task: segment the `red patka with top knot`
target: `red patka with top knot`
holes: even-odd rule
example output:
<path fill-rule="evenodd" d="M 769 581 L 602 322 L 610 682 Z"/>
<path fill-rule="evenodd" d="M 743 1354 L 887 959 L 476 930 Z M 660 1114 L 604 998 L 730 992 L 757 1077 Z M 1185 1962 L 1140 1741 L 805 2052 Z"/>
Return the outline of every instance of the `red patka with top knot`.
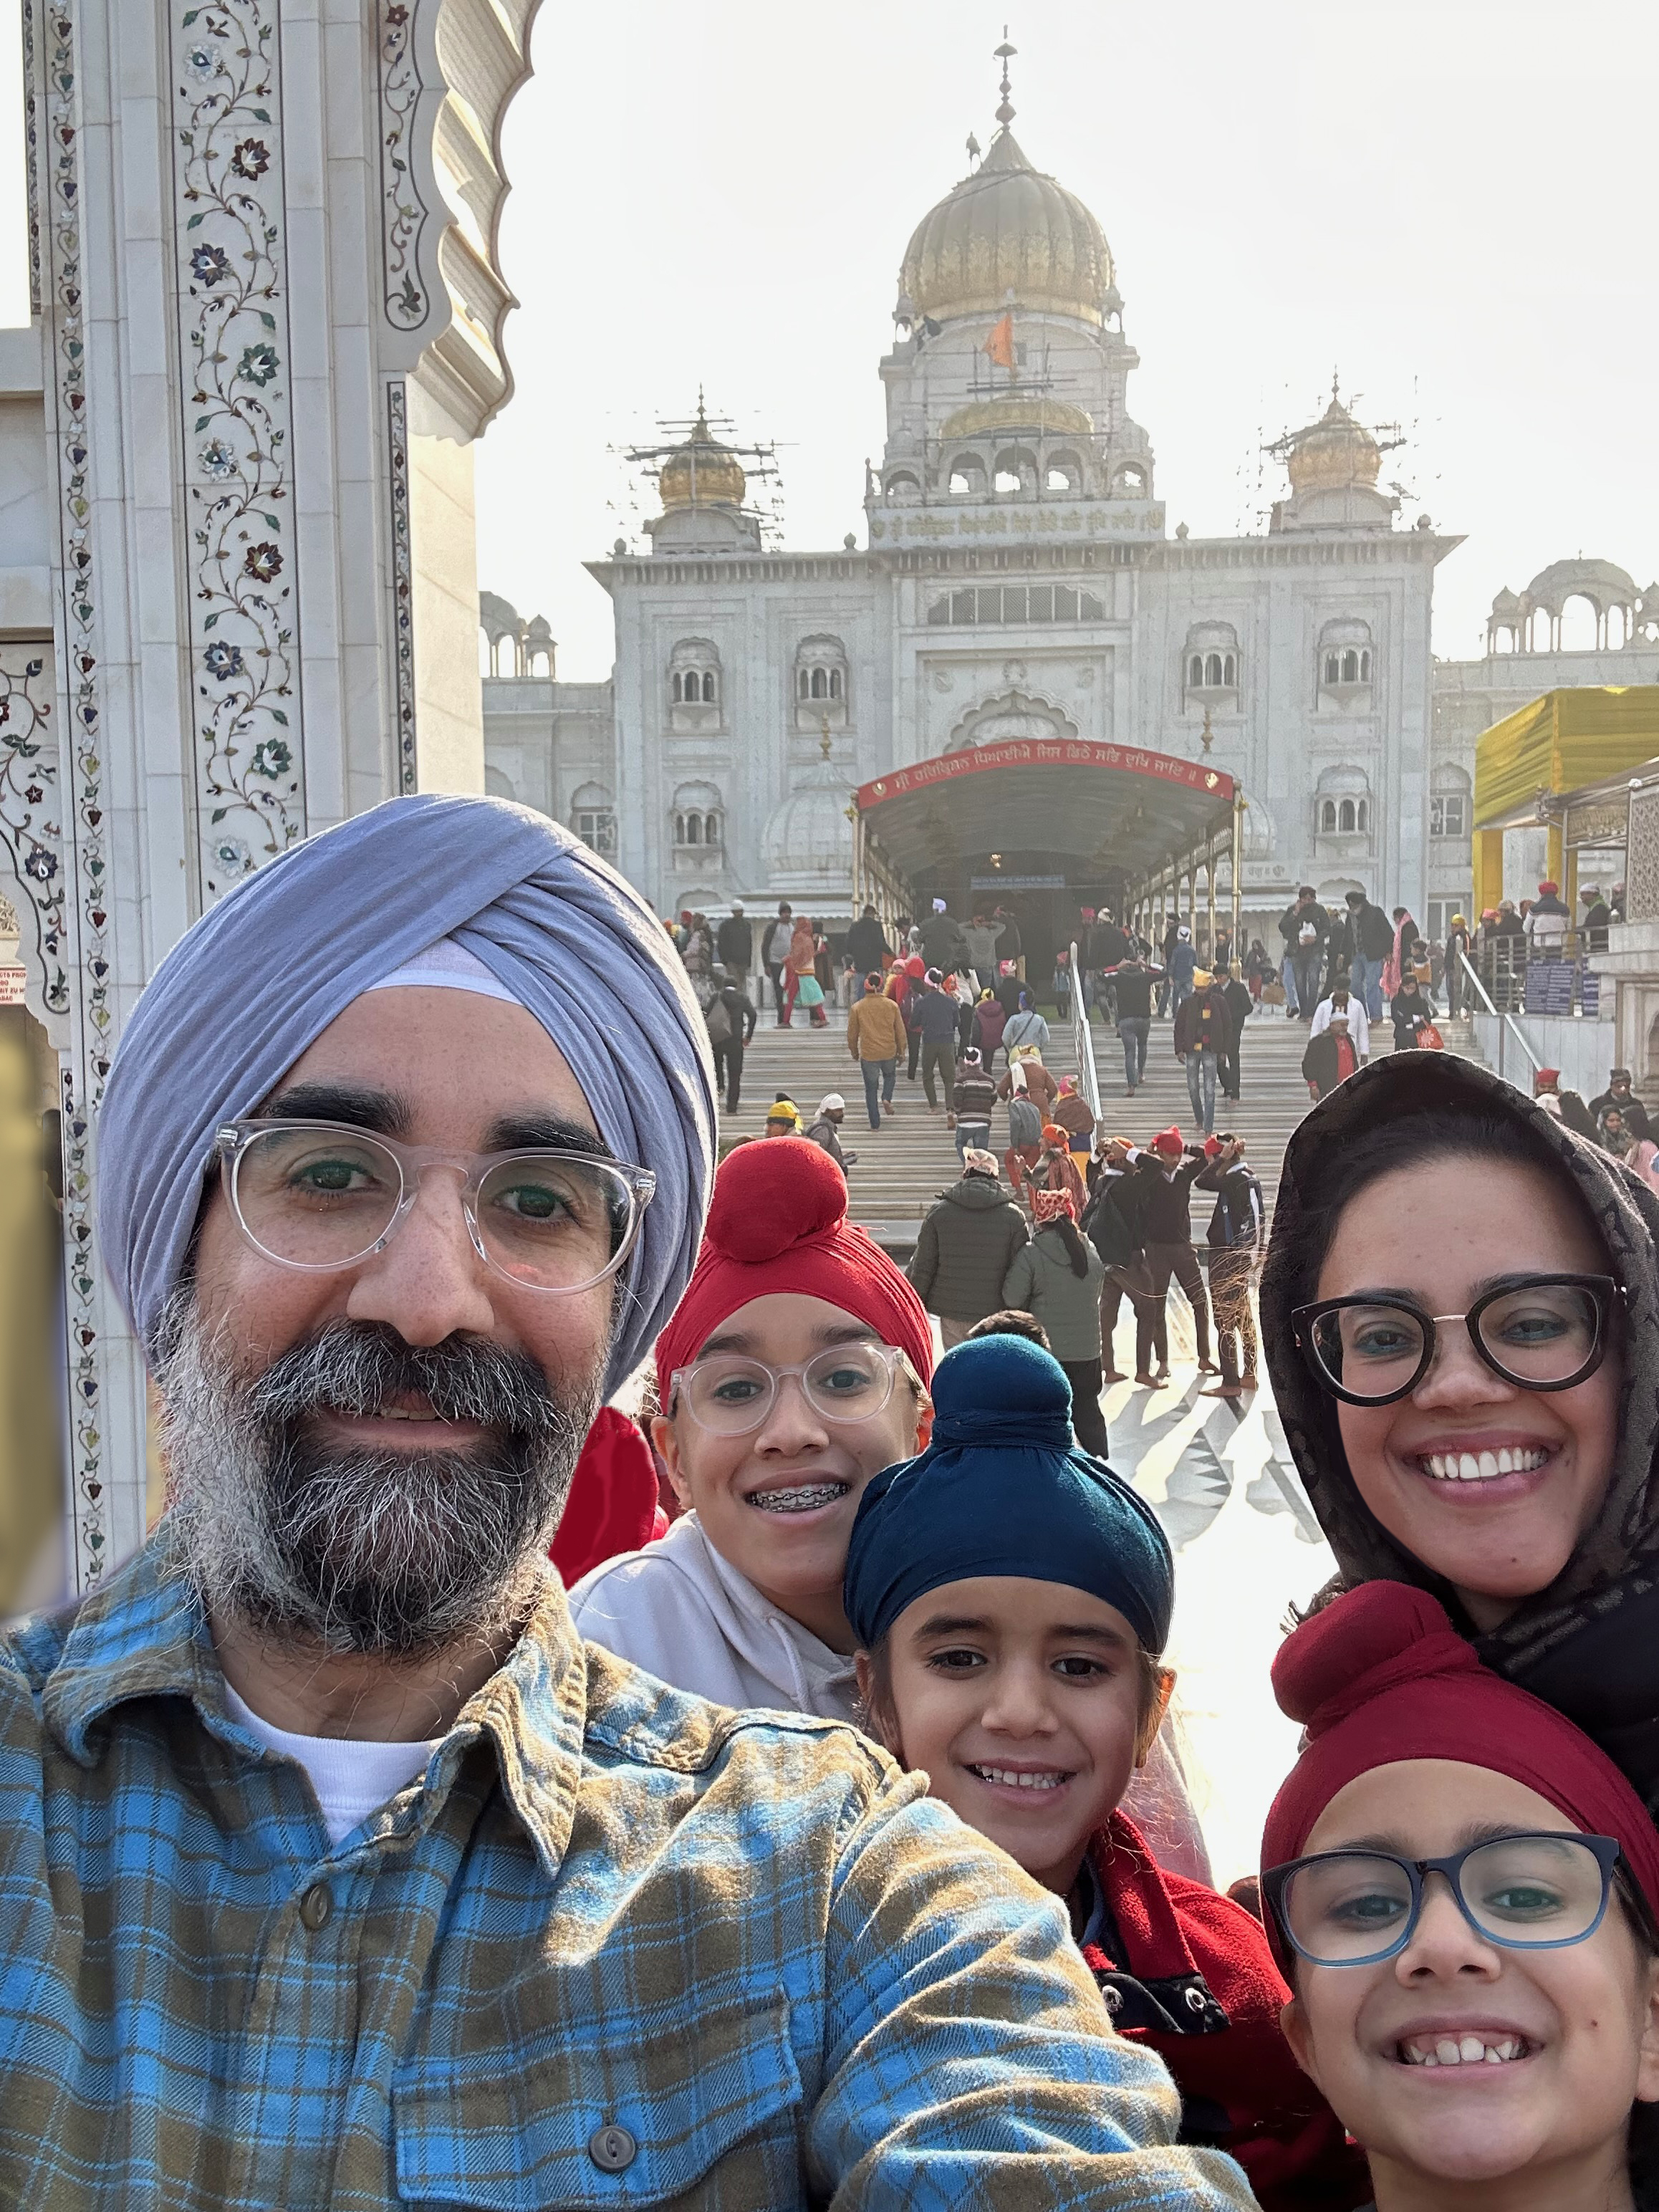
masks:
<path fill-rule="evenodd" d="M 1269 1810 L 1261 1850 L 1264 1869 L 1299 1857 L 1325 1808 L 1352 1780 L 1380 1767 L 1413 1759 L 1455 1761 L 1508 1776 L 1536 1793 L 1561 1814 L 1561 1827 L 1615 1837 L 1650 1906 L 1659 1913 L 1659 1836 L 1634 1789 L 1614 1763 L 1585 1735 L 1554 1709 L 1487 1669 L 1432 1595 L 1408 1585 L 1378 1580 L 1358 1586 L 1300 1626 L 1281 1646 L 1271 1674 L 1280 1710 L 1305 1726 L 1308 1741 Z"/>
<path fill-rule="evenodd" d="M 786 1291 L 811 1296 L 849 1311 L 905 1353 L 925 1384 L 933 1366 L 929 1316 L 906 1278 L 864 1231 L 847 1221 L 848 1193 L 844 1176 L 828 1153 L 806 1139 L 791 1137 L 750 1141 L 734 1149 L 720 1165 L 696 1267 L 686 1292 L 658 1340 L 655 1352 L 659 1400 L 667 1406 L 673 1372 L 694 1362 L 706 1340 L 731 1315 L 756 1298 Z"/>

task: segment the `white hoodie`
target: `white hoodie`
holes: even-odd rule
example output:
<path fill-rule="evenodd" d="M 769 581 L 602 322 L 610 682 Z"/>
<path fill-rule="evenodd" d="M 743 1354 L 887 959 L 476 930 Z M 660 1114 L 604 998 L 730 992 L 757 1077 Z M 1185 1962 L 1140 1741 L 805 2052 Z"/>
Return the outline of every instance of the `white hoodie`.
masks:
<path fill-rule="evenodd" d="M 781 1709 L 843 1722 L 855 1719 L 856 1685 L 852 1658 L 835 1651 L 772 1603 L 708 1542 L 693 1511 L 677 1521 L 660 1541 L 604 1562 L 582 1578 L 568 1594 L 572 1616 L 580 1634 L 678 1689 L 728 1707 Z"/>

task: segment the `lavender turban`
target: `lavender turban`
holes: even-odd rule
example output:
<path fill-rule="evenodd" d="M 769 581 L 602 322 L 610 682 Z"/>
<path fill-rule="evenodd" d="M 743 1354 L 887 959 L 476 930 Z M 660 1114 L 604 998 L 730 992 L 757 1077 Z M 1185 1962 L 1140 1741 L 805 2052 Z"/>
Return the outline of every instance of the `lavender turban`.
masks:
<path fill-rule="evenodd" d="M 402 796 L 307 840 L 246 880 L 191 927 L 161 963 L 128 1021 L 114 1058 L 98 1127 L 99 1229 L 106 1262 L 131 1322 L 146 1346 L 186 1258 L 216 1128 L 254 1109 L 307 1047 L 350 1001 L 446 935 L 479 958 L 543 1025 L 569 1064 L 613 1154 L 654 1170 L 658 1188 L 631 1259 L 605 1388 L 613 1390 L 646 1354 L 687 1283 L 697 1253 L 712 1169 L 715 1106 L 706 1027 L 666 933 L 639 894 L 562 825 L 529 810 L 493 798 Z"/>

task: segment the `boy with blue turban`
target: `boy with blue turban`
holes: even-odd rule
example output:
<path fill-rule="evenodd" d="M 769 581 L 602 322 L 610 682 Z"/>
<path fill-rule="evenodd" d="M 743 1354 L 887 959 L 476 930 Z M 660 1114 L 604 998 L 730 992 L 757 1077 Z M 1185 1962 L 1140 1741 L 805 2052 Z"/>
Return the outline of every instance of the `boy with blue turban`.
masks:
<path fill-rule="evenodd" d="M 102 1252 L 143 1346 L 163 1412 L 171 1505 L 149 1543 L 73 1607 L 0 1638 L 0 2203 L 57 2212 L 428 2203 L 793 2205 L 811 2201 L 1243 2205 L 1233 2168 L 1171 2146 L 1175 2111 L 1148 2060 L 1109 2040 L 1057 1918 L 984 1848 L 968 1858 L 918 1790 L 851 1732 L 685 1698 L 579 1638 L 545 1554 L 594 1408 L 646 1353 L 691 1273 L 714 1149 L 714 1100 L 705 1024 L 669 939 L 634 890 L 558 824 L 494 799 L 404 798 L 307 841 L 237 888 L 164 959 L 118 1044 L 98 1135 Z"/>
<path fill-rule="evenodd" d="M 1155 1739 L 1175 1679 L 1162 1662 L 1173 1612 L 1173 1558 L 1154 1513 L 1127 1484 L 1073 1443 L 1068 1382 L 1058 1362 L 1027 1338 L 993 1334 L 947 1352 L 933 1372 L 934 1424 L 927 1449 L 881 1474 L 863 1493 L 848 1553 L 843 1601 L 860 1647 L 858 1673 L 871 1722 L 896 1757 L 927 1774 L 930 1790 L 1066 1902 L 1073 1931 L 1121 2034 L 1160 2052 L 1182 2094 L 1182 2140 L 1224 2147 L 1243 2164 L 1265 2212 L 1359 2204 L 1367 2187 L 1328 2108 L 1297 2066 L 1278 2025 L 1287 1995 L 1259 1922 L 1206 1886 L 1162 1869 L 1120 1803 Z"/>

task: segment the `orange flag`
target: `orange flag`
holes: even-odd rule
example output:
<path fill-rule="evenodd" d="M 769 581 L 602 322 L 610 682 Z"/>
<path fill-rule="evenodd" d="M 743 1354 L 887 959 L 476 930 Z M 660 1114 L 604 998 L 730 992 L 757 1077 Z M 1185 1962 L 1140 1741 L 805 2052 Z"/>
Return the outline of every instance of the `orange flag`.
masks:
<path fill-rule="evenodd" d="M 1012 314 L 1009 310 L 994 327 L 982 349 L 994 365 L 1012 369 L 1016 366 Z"/>

